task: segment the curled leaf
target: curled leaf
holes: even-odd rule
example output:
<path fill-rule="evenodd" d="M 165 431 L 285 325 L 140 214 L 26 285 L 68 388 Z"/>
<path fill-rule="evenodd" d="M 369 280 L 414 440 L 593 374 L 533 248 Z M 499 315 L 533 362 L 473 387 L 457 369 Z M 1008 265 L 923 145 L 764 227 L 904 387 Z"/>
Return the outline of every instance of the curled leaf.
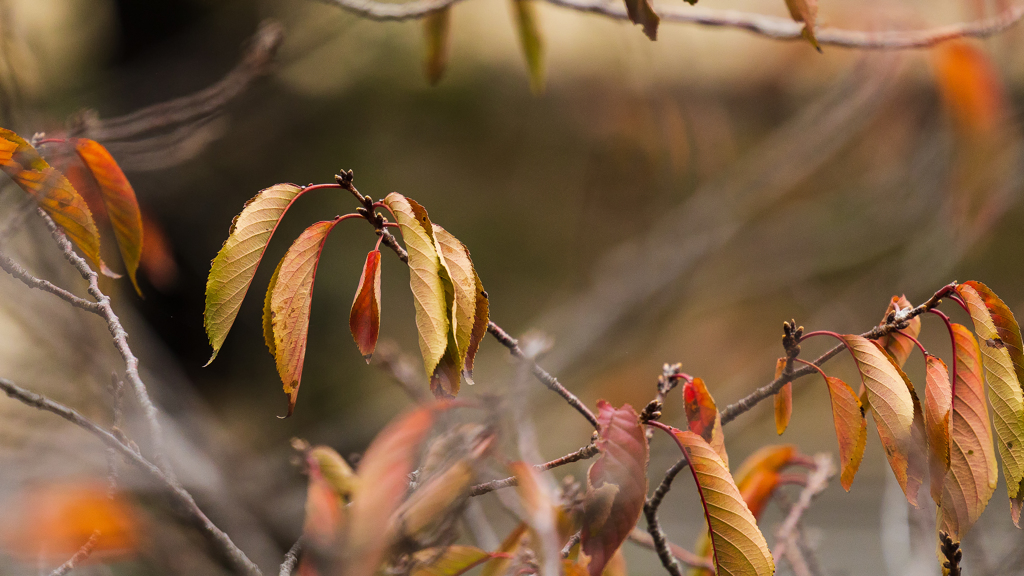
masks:
<path fill-rule="evenodd" d="M 325 241 L 338 219 L 314 224 L 301 233 L 289 249 L 280 263 L 270 302 L 271 321 L 274 338 L 274 352 L 278 371 L 284 386 L 285 393 L 289 395 L 288 417 L 293 413 L 301 380 L 308 334 L 313 287 L 317 268 Z"/>
<path fill-rule="evenodd" d="M 782 435 L 788 426 L 792 413 L 792 382 L 787 382 L 776 394 L 774 400 L 774 411 L 777 434 Z M 782 375 L 787 363 L 786 358 L 778 358 L 775 374 L 775 379 L 777 379 Z"/>
<path fill-rule="evenodd" d="M 212 263 L 206 289 L 206 302 L 204 314 L 204 324 L 213 352 L 208 364 L 216 358 L 236 317 L 267 246 L 282 217 L 303 189 L 293 184 L 279 184 L 263 190 L 247 202 L 240 214 L 233 220 L 228 237 Z"/>
<path fill-rule="evenodd" d="M 588 490 L 584 502 L 584 518 L 581 534 L 580 552 L 590 557 L 589 572 L 591 576 L 600 576 L 605 566 L 635 526 L 642 510 L 647 491 L 647 466 L 649 455 L 647 440 L 635 410 L 628 404 L 617 410 L 605 401 L 598 401 L 599 436 L 596 444 L 601 454 L 588 472 Z"/>
<path fill-rule="evenodd" d="M 450 45 L 450 6 L 430 13 L 423 18 L 424 26 L 426 56 L 425 57 L 425 73 L 429 83 L 434 86 L 440 81 L 444 74 L 449 59 Z"/>
<path fill-rule="evenodd" d="M 135 276 L 142 257 L 143 245 L 143 221 L 134 190 L 119 166 L 107 150 L 100 143 L 87 139 L 73 139 L 69 142 L 74 146 L 75 150 L 98 184 L 105 209 L 111 223 L 127 273 L 137 292 L 142 294 Z"/>
<path fill-rule="evenodd" d="M 368 363 L 371 358 L 378 338 L 380 326 L 381 289 L 380 282 L 380 265 L 381 253 L 377 250 L 373 250 L 368 254 L 362 271 L 350 314 L 350 330 L 361 354 Z"/>
<path fill-rule="evenodd" d="M 689 429 L 693 432 L 698 434 L 713 446 L 728 467 L 728 458 L 725 447 L 720 415 L 713 398 L 701 378 L 694 378 L 691 382 L 687 382 L 683 387 L 684 403 Z"/>

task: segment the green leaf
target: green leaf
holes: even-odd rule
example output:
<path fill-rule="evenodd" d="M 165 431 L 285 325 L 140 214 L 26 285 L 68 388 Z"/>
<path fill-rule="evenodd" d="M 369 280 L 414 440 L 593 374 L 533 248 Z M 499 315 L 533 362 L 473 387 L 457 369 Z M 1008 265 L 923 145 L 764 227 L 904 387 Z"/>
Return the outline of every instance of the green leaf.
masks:
<path fill-rule="evenodd" d="M 433 228 L 425 209 L 416 202 L 394 192 L 384 199 L 385 204 L 395 216 L 400 227 L 407 251 L 410 274 L 410 287 L 414 300 L 420 351 L 423 358 L 425 371 L 428 377 L 432 376 L 448 345 L 450 324 L 445 285 L 441 275 L 442 268 L 433 236 Z"/>
<path fill-rule="evenodd" d="M 284 387 L 284 392 L 289 395 L 288 417 L 293 413 L 301 380 L 308 333 L 313 287 L 317 268 L 325 241 L 338 220 L 317 222 L 309 227 L 297 238 L 281 261 L 271 297 L 271 317 L 276 365 Z"/>
<path fill-rule="evenodd" d="M 226 240 L 212 263 L 206 289 L 206 303 L 204 315 L 204 324 L 213 352 L 208 364 L 216 358 L 236 317 L 267 246 L 282 217 L 295 200 L 301 195 L 304 189 L 293 184 L 279 184 L 261 191 L 246 203 L 242 211 L 233 221 Z"/>
<path fill-rule="evenodd" d="M 518 31 L 520 43 L 529 72 L 531 90 L 536 94 L 543 93 L 545 85 L 544 52 L 544 45 L 538 25 L 535 2 L 531 0 L 512 0 L 513 9 Z"/>
<path fill-rule="evenodd" d="M 423 18 L 424 26 L 426 55 L 425 60 L 425 73 L 429 83 L 434 86 L 440 81 L 444 74 L 449 59 L 450 45 L 450 7 L 446 7 L 430 13 Z"/>

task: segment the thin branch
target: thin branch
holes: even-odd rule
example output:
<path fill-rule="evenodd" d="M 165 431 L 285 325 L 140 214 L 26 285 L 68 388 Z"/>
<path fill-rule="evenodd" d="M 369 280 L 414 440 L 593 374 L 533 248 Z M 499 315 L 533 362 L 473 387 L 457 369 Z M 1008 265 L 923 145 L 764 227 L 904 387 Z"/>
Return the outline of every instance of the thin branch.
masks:
<path fill-rule="evenodd" d="M 548 470 L 574 462 L 591 458 L 597 454 L 599 450 L 595 444 L 590 444 L 574 452 L 546 463 L 535 466 L 536 470 L 543 471 Z M 496 490 L 509 487 L 518 486 L 518 480 L 515 476 L 475 485 L 470 490 L 470 496 L 478 496 Z"/>
<path fill-rule="evenodd" d="M 293 545 L 286 554 L 280 568 L 279 576 L 291 576 L 297 566 L 303 545 L 303 539 L 300 537 Z"/>
<path fill-rule="evenodd" d="M 772 556 L 779 559 L 786 554 L 788 546 L 793 543 L 793 537 L 802 516 L 806 512 L 814 498 L 827 488 L 829 481 L 835 473 L 835 467 L 830 454 L 822 453 L 815 457 L 816 467 L 815 471 L 808 475 L 806 486 L 801 492 L 796 503 L 792 507 L 782 524 L 776 532 L 776 546 Z"/>
<path fill-rule="evenodd" d="M 709 558 L 701 557 L 694 553 L 676 544 L 666 541 L 667 546 L 672 555 L 680 562 L 688 566 L 696 568 L 701 568 L 713 571 L 714 567 L 713 563 Z M 629 535 L 629 539 L 635 543 L 655 551 L 656 550 L 654 542 L 651 536 L 647 533 L 638 528 L 634 528 Z"/>
<path fill-rule="evenodd" d="M 71 243 L 48 215 L 40 209 L 39 213 L 64 256 L 79 272 L 88 283 L 88 291 L 96 301 L 99 308 L 98 314 L 105 319 L 115 347 L 123 358 L 127 378 L 143 410 L 148 424 L 156 462 L 172 483 L 177 484 L 176 478 L 166 458 L 163 435 L 159 420 L 159 413 L 152 401 L 138 371 L 139 361 L 130 348 L 127 341 L 128 335 L 111 305 L 110 298 L 100 290 L 97 275 L 85 260 L 75 252 Z"/>
<path fill-rule="evenodd" d="M 581 539 L 582 531 L 576 531 L 570 538 L 561 551 L 561 556 L 563 559 L 569 556 L 573 547 L 580 543 Z"/>
<path fill-rule="evenodd" d="M 64 576 L 74 569 L 80 564 L 89 558 L 96 546 L 99 538 L 101 534 L 99 530 L 96 530 L 76 553 L 64 563 L 52 572 L 51 571 L 50 576 Z"/>
<path fill-rule="evenodd" d="M 748 411 L 761 401 L 773 396 L 786 384 L 798 378 L 814 373 L 817 367 L 840 353 L 844 348 L 844 344 L 839 344 L 817 358 L 811 363 L 816 367 L 806 366 L 783 374 L 767 384 L 755 390 L 747 396 L 723 409 L 721 413 L 721 422 L 723 426 L 742 414 Z M 934 294 L 924 303 L 916 307 L 900 311 L 900 313 L 892 315 L 886 322 L 860 335 L 869 339 L 876 339 L 895 331 L 904 329 L 910 320 L 938 306 L 944 298 L 955 290 L 957 283 L 953 282 L 943 287 Z"/>
<path fill-rule="evenodd" d="M 90 433 L 162 484 L 172 498 L 201 528 L 203 532 L 231 562 L 237 572 L 253 576 L 262 576 L 259 568 L 231 541 L 230 537 L 217 527 L 198 506 L 193 497 L 177 483 L 172 481 L 162 470 L 113 434 L 83 416 L 75 410 L 39 394 L 23 389 L 7 379 L 0 378 L 0 387 L 8 396 L 34 408 L 55 414 Z"/>
<path fill-rule="evenodd" d="M 102 310 L 100 305 L 75 295 L 68 291 L 55 285 L 48 281 L 35 277 L 23 267 L 4 254 L 0 253 L 0 268 L 29 287 L 51 293 L 77 308 L 93 313 L 102 315 Z"/>
<path fill-rule="evenodd" d="M 689 465 L 688 459 L 685 455 L 667 471 L 662 481 L 650 498 L 645 501 L 643 510 L 647 524 L 647 530 L 651 538 L 652 544 L 663 565 L 672 576 L 682 576 L 682 569 L 669 547 L 668 541 L 657 520 L 657 511 L 671 487 L 673 481 L 677 474 Z"/>
<path fill-rule="evenodd" d="M 368 19 L 380 21 L 401 21 L 420 18 L 434 12 L 441 10 L 459 2 L 463 0 L 415 0 L 408 2 L 397 3 L 383 2 L 372 0 L 321 0 L 323 3 L 338 7 Z"/>

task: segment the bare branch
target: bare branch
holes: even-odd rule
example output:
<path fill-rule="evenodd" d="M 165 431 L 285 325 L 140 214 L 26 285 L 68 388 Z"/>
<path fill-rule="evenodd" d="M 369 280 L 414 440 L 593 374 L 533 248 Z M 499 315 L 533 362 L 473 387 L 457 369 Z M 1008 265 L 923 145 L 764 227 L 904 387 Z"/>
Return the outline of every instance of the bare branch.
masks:
<path fill-rule="evenodd" d="M 64 576 L 91 556 L 101 534 L 99 530 L 95 530 L 82 547 L 68 560 L 52 572 L 51 571 L 50 576 Z"/>
<path fill-rule="evenodd" d="M 793 505 L 788 514 L 776 533 L 776 547 L 772 553 L 774 558 L 782 558 L 787 552 L 788 546 L 796 543 L 793 538 L 801 518 L 808 508 L 815 497 L 827 488 L 829 481 L 835 473 L 835 467 L 830 454 L 822 453 L 815 456 L 816 469 L 808 476 L 806 485 L 799 495 L 797 502 Z"/>
<path fill-rule="evenodd" d="M 668 469 L 663 479 L 651 497 L 644 502 L 643 510 L 647 524 L 647 530 L 651 538 L 652 544 L 666 570 L 673 576 L 682 576 L 682 569 L 669 547 L 668 541 L 664 533 L 661 529 L 657 517 L 657 511 L 668 492 L 677 474 L 690 464 L 685 454 L 681 459 Z"/>
<path fill-rule="evenodd" d="M 302 549 L 303 543 L 303 539 L 300 537 L 293 545 L 286 554 L 280 568 L 279 576 L 291 576 L 297 566 Z"/>
<path fill-rule="evenodd" d="M 50 282 L 36 277 L 31 274 L 23 267 L 4 254 L 0 253 L 0 268 L 29 287 L 48 292 L 60 298 L 75 307 L 89 312 L 102 315 L 102 309 L 100 305 L 75 295 L 68 291 L 55 285 Z"/>
<path fill-rule="evenodd" d="M 218 528 L 197 505 L 193 497 L 183 488 L 171 479 L 158 467 L 113 434 L 83 416 L 75 410 L 41 395 L 24 389 L 4 378 L 0 378 L 0 387 L 8 396 L 34 408 L 55 414 L 90 433 L 162 484 L 175 502 L 193 520 L 197 523 L 204 533 L 231 562 L 237 572 L 251 576 L 262 576 L 259 568 L 231 541 L 230 537 Z"/>
<path fill-rule="evenodd" d="M 535 466 L 538 471 L 544 471 L 581 460 L 588 459 L 596 455 L 599 451 L 596 445 L 592 443 L 572 453 L 546 463 Z M 515 476 L 476 485 L 470 489 L 470 496 L 478 496 L 496 490 L 509 487 L 518 486 L 518 480 Z"/>

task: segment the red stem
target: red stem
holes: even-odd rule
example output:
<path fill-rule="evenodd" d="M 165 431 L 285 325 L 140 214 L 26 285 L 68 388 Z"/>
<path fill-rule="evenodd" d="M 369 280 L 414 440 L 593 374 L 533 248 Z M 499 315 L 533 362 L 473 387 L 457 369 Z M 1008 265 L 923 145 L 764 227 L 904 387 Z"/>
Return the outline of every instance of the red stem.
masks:
<path fill-rule="evenodd" d="M 944 322 L 947 328 L 951 340 L 952 356 L 951 392 L 951 410 L 952 408 L 952 402 L 955 398 L 955 393 L 957 374 L 957 349 L 954 331 L 950 318 L 944 313 L 935 309 L 931 309 L 930 312 L 940 317 Z"/>
<path fill-rule="evenodd" d="M 383 235 L 379 235 L 374 250 L 378 252 L 383 239 Z"/>
<path fill-rule="evenodd" d="M 927 357 L 929 354 L 927 351 L 919 341 L 919 340 L 909 334 L 908 334 L 901 330 L 900 329 L 897 333 L 911 340 L 917 347 L 921 351 L 923 355 Z"/>

